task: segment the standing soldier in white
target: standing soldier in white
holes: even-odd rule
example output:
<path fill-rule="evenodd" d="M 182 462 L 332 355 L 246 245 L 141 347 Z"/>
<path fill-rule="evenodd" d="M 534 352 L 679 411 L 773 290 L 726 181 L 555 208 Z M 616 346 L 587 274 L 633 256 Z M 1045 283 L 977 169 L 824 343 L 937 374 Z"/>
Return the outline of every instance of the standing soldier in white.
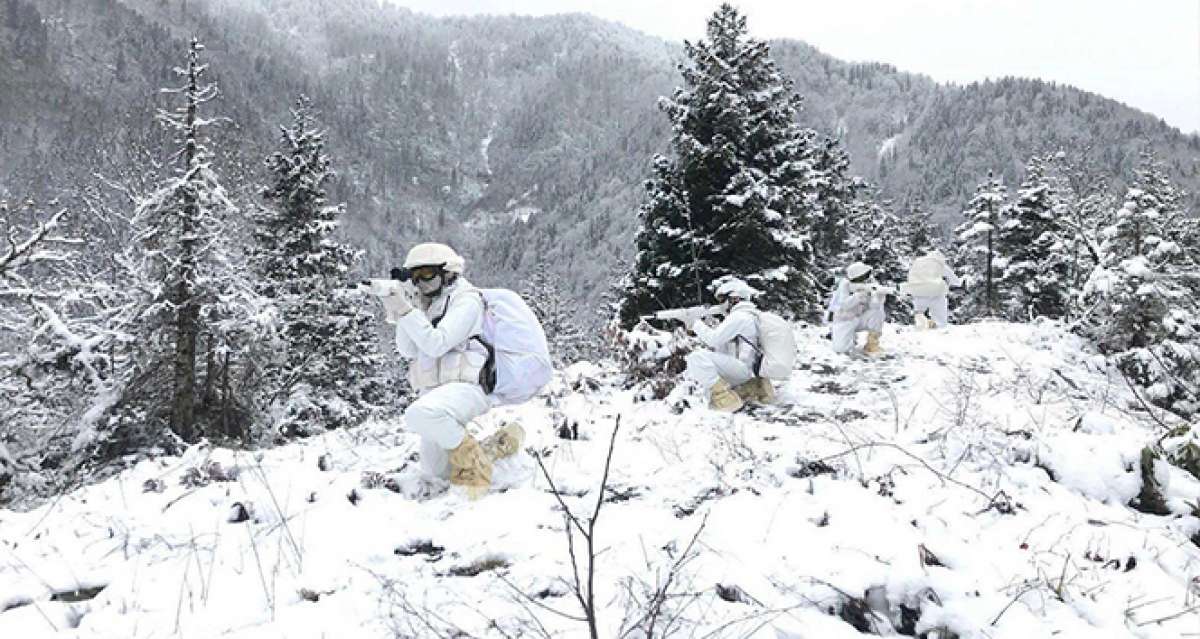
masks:
<path fill-rule="evenodd" d="M 411 274 L 411 286 L 402 287 L 402 292 L 382 298 L 388 322 L 396 324 L 396 346 L 401 355 L 410 361 L 409 382 L 422 395 L 405 410 L 407 429 L 421 436 L 420 456 L 421 473 L 416 486 L 401 486 L 412 497 L 426 497 L 444 490 L 446 481 L 466 488 L 469 496 L 475 499 L 487 491 L 491 484 L 492 460 L 515 453 L 523 438 L 523 431 L 512 423 L 480 443 L 466 430 L 467 423 L 489 411 L 492 403 L 481 384 L 480 374 L 488 359 L 487 349 L 478 338 L 483 334 L 484 310 L 483 294 L 462 276 L 465 260 L 447 245 L 428 242 L 411 248 L 403 265 Z"/>
<path fill-rule="evenodd" d="M 831 326 L 831 335 L 833 350 L 838 353 L 847 353 L 855 346 L 858 332 L 867 331 L 867 339 L 864 352 L 870 356 L 880 352 L 880 339 L 885 317 L 884 304 L 888 294 L 895 293 L 893 289 L 879 285 L 871 279 L 873 268 L 861 262 L 856 262 L 846 268 L 846 277 L 841 280 L 831 297 L 825 319 Z"/>
<path fill-rule="evenodd" d="M 757 309 L 750 299 L 759 293 L 739 278 L 731 278 L 717 286 L 716 295 L 717 302 L 725 307 L 727 316 L 717 327 L 711 328 L 697 317 L 691 318 L 689 327 L 710 350 L 697 350 L 687 356 L 685 375 L 699 383 L 709 394 L 710 408 L 725 412 L 735 412 L 743 406 L 743 397 L 732 387 L 737 387 L 747 398 L 769 402 L 775 397 L 770 380 L 755 376 L 754 370 L 760 350 L 758 325 L 756 319 Z"/>
<path fill-rule="evenodd" d="M 907 281 L 901 285 L 901 292 L 912 296 L 914 309 L 914 326 L 919 330 L 949 326 L 949 319 L 947 296 L 949 286 L 960 286 L 960 280 L 946 263 L 945 258 L 940 251 L 934 250 L 914 260 L 910 267 Z"/>

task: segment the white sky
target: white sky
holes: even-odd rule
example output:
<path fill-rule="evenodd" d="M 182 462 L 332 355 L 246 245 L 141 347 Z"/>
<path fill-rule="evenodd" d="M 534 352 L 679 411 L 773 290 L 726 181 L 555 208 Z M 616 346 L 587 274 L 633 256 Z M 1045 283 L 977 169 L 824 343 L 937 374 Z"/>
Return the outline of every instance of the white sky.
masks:
<path fill-rule="evenodd" d="M 1068 84 L 1109 97 L 1154 114 L 1186 132 L 1200 132 L 1200 0 L 743 0 L 733 2 L 747 17 L 751 35 L 762 38 L 788 37 L 803 40 L 843 60 L 888 62 L 903 70 L 926 74 L 939 81 L 966 82 L 1009 75 L 1040 78 Z M 620 22 L 639 30 L 673 40 L 702 38 L 707 16 L 720 4 L 717 0 L 389 0 L 419 12 L 440 16 L 484 13 L 538 15 L 581 11 Z"/>

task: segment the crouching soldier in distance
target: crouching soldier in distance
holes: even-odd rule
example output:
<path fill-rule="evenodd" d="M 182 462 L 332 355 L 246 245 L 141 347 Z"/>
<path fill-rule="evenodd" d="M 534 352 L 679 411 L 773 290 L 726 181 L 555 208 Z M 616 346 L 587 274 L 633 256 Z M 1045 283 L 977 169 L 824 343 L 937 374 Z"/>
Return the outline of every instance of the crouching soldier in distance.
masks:
<path fill-rule="evenodd" d="M 846 268 L 846 277 L 841 280 L 831 297 L 825 319 L 830 325 L 833 350 L 838 353 L 846 353 L 856 346 L 858 333 L 866 331 L 867 336 L 864 354 L 873 355 L 881 352 L 880 339 L 885 318 L 884 305 L 887 295 L 896 293 L 893 289 L 878 285 L 872 278 L 873 268 L 861 262 L 857 262 Z"/>
<path fill-rule="evenodd" d="M 754 370 L 760 351 L 760 338 L 756 314 L 757 308 L 751 300 L 759 292 L 740 279 L 730 278 L 719 285 L 716 291 L 717 302 L 723 307 L 726 317 L 718 326 L 710 327 L 699 318 L 691 318 L 689 329 L 709 348 L 694 351 L 687 356 L 685 376 L 697 382 L 708 394 L 711 409 L 733 413 L 742 407 L 745 399 L 769 403 L 774 400 L 774 391 L 770 380 L 755 376 Z"/>
<path fill-rule="evenodd" d="M 404 411 L 407 428 L 421 437 L 419 476 L 401 479 L 401 488 L 408 497 L 425 498 L 444 491 L 447 483 L 464 487 L 471 498 L 477 498 L 490 488 L 494 460 L 514 454 L 520 448 L 524 435 L 519 425 L 509 424 L 480 443 L 467 430 L 468 423 L 490 410 L 491 402 L 480 382 L 480 373 L 488 359 L 487 349 L 478 338 L 483 331 L 484 305 L 482 293 L 462 276 L 466 261 L 449 246 L 430 242 L 412 247 L 403 265 L 412 278 L 396 293 L 382 298 L 388 321 L 396 326 L 395 342 L 400 355 L 409 360 L 409 382 L 421 395 Z"/>

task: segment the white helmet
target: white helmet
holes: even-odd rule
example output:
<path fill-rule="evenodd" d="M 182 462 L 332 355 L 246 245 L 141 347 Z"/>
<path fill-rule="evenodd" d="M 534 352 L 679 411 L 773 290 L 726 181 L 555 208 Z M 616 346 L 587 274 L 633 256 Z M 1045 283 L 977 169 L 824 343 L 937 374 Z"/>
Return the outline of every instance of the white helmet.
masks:
<path fill-rule="evenodd" d="M 847 277 L 851 280 L 857 280 L 871 273 L 873 269 L 872 267 L 862 262 L 855 262 L 847 267 L 846 272 Z"/>
<path fill-rule="evenodd" d="M 714 295 L 719 299 L 729 296 L 744 300 L 749 300 L 761 292 L 755 289 L 739 278 L 734 277 L 730 277 L 722 282 L 717 288 Z"/>
<path fill-rule="evenodd" d="M 415 246 L 409 251 L 404 263 L 404 268 L 413 268 L 421 266 L 441 266 L 445 271 L 458 274 L 462 274 L 466 260 L 447 245 L 438 243 L 423 243 Z"/>

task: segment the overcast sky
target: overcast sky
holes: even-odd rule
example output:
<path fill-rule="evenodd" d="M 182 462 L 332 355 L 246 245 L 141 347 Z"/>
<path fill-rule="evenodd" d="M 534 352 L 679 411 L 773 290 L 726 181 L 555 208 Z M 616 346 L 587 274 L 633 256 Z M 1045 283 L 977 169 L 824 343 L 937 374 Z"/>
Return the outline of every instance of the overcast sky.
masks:
<path fill-rule="evenodd" d="M 747 15 L 751 34 L 764 38 L 787 37 L 803 40 L 836 57 L 853 61 L 881 61 L 943 81 L 966 82 L 1010 75 L 1041 78 L 1072 85 L 1107 96 L 1156 115 L 1187 132 L 1200 132 L 1200 0 L 744 0 L 733 3 Z M 670 40 L 702 37 L 706 18 L 719 3 L 702 0 L 390 0 L 413 10 L 438 16 L 484 13 L 540 15 L 577 11 L 594 14 Z"/>

